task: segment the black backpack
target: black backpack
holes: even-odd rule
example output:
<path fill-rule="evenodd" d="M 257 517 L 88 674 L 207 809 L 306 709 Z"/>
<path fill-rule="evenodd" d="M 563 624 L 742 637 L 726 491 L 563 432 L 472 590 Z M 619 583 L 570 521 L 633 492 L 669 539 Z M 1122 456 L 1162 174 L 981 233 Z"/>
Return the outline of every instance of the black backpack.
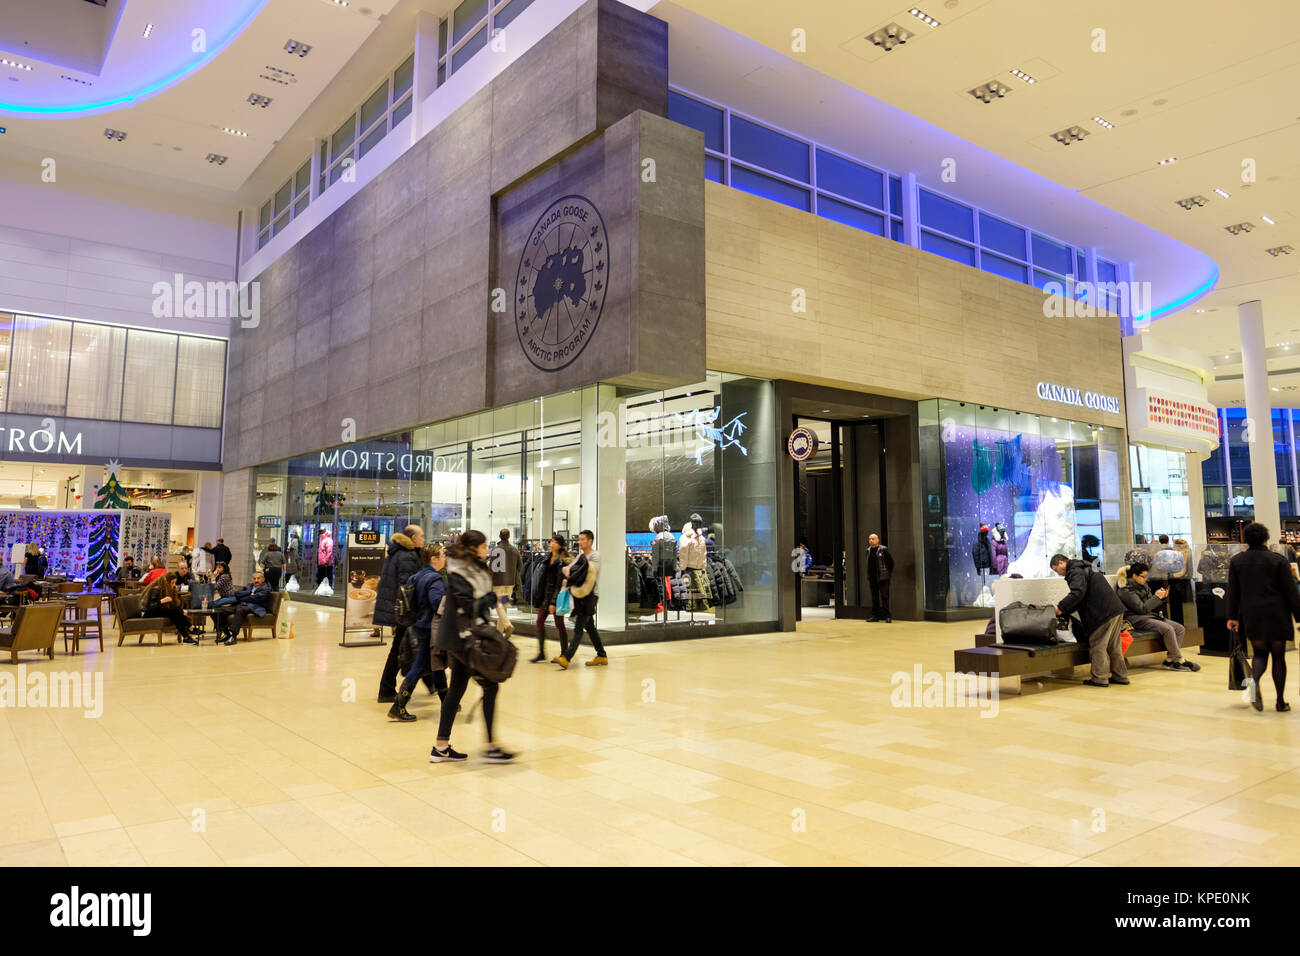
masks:
<path fill-rule="evenodd" d="M 397 626 L 406 628 L 412 626 L 419 617 L 419 588 L 417 579 L 421 578 L 424 568 L 409 577 L 405 583 L 398 586 L 394 603 L 394 616 Z"/>

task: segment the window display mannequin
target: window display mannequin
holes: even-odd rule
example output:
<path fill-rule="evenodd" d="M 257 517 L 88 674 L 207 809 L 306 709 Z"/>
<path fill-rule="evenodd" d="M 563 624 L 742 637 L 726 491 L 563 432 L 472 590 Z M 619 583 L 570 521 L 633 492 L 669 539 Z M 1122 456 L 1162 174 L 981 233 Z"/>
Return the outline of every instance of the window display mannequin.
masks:
<path fill-rule="evenodd" d="M 979 594 L 972 602 L 972 606 L 979 607 L 989 607 L 994 606 L 994 598 L 986 576 L 993 569 L 993 551 L 990 539 L 990 528 L 981 522 L 976 541 L 972 548 L 972 557 L 976 571 L 980 576 L 981 589 Z"/>
<path fill-rule="evenodd" d="M 320 533 L 317 558 L 316 581 L 318 587 L 323 580 L 328 579 L 331 587 L 333 587 L 334 553 L 334 544 L 331 529 L 323 526 Z"/>
<path fill-rule="evenodd" d="M 1026 544 L 1017 558 L 1008 565 L 1008 573 L 1018 574 L 1025 578 L 1045 578 L 1053 573 L 1048 564 L 1051 556 L 1057 553 L 1073 553 L 1076 539 L 1073 491 L 1068 484 L 1057 483 L 1055 488 L 1044 488 Z"/>
<path fill-rule="evenodd" d="M 713 603 L 712 589 L 706 573 L 707 549 L 704 521 L 698 513 L 694 513 L 683 528 L 678 551 L 678 562 L 689 590 L 688 611 L 706 611 Z"/>
<path fill-rule="evenodd" d="M 656 533 L 651 550 L 651 565 L 658 592 L 658 605 L 655 612 L 662 610 L 666 622 L 668 611 L 668 606 L 672 599 L 671 580 L 676 572 L 678 553 L 677 538 L 673 535 L 669 519 L 665 514 L 651 519 L 650 530 Z"/>
<path fill-rule="evenodd" d="M 992 570 L 995 575 L 1002 575 L 1006 573 L 1009 563 L 1009 556 L 1006 526 L 1001 522 L 997 522 L 990 533 L 992 553 Z"/>

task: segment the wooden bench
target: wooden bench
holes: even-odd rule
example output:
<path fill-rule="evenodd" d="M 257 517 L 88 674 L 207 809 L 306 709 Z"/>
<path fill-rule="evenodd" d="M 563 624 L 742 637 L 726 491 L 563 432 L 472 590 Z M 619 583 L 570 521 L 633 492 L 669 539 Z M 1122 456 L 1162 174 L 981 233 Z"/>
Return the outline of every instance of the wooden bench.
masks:
<path fill-rule="evenodd" d="M 1073 677 L 1074 668 L 1090 664 L 1089 648 L 1085 643 L 1052 645 L 1029 648 L 995 644 L 993 636 L 977 635 L 977 647 L 954 651 L 954 670 L 959 673 L 972 673 L 994 675 L 1000 680 L 1000 692 L 1019 693 L 1020 677 L 1040 674 L 1066 678 Z M 1133 632 L 1134 639 L 1125 655 L 1126 659 L 1166 653 L 1164 639 L 1155 632 Z M 1204 636 L 1201 628 L 1186 628 L 1182 646 L 1184 650 L 1203 645 Z"/>

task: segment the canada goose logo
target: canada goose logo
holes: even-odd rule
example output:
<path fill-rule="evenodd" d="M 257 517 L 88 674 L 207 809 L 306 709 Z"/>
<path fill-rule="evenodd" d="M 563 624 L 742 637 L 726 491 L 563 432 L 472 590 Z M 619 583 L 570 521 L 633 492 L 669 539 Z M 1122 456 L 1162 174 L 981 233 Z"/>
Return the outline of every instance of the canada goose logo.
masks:
<path fill-rule="evenodd" d="M 609 283 L 608 236 L 600 213 L 591 201 L 582 196 L 568 195 L 551 204 L 541 215 L 528 238 L 520 260 L 515 291 L 516 328 L 523 351 L 533 365 L 544 371 L 560 371 L 577 359 L 591 339 L 602 314 Z"/>

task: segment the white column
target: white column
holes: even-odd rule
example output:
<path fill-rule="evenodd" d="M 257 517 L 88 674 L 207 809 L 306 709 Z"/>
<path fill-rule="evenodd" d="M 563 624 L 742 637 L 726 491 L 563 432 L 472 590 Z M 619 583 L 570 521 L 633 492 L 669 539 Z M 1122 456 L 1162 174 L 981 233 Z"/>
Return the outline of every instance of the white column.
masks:
<path fill-rule="evenodd" d="M 1248 443 L 1255 520 L 1268 526 L 1272 541 L 1277 542 L 1280 532 L 1280 515 L 1271 423 L 1271 408 L 1262 309 L 1259 299 L 1239 304 L 1238 310 L 1247 422 L 1245 436 L 1251 439 Z"/>
<path fill-rule="evenodd" d="M 419 11 L 417 18 L 414 42 L 413 119 L 411 126 L 411 143 L 415 143 L 424 134 L 424 102 L 436 87 L 439 53 L 439 18 L 427 11 Z"/>
<path fill-rule="evenodd" d="M 608 425 L 610 415 L 617 424 L 618 401 L 615 387 L 607 385 L 597 385 L 582 390 L 581 454 L 581 525 L 572 529 L 575 533 L 584 528 L 593 530 L 596 536 L 595 546 L 602 558 L 600 581 L 601 598 L 597 607 L 597 628 L 603 630 L 622 630 L 626 625 L 626 499 L 621 482 L 626 479 L 626 450 L 618 444 L 618 426 L 601 428 L 602 422 Z M 614 437 L 612 446 L 600 447 L 601 436 Z"/>
<path fill-rule="evenodd" d="M 207 542 L 215 542 L 216 538 L 222 536 L 221 521 L 223 507 L 222 476 L 219 472 L 200 471 L 196 473 L 195 494 L 195 548 Z"/>
<path fill-rule="evenodd" d="M 1190 451 L 1185 454 L 1186 476 L 1189 500 L 1190 520 L 1190 542 L 1197 553 L 1207 543 L 1206 516 L 1203 489 L 1203 478 L 1202 465 L 1210 454 Z"/>

